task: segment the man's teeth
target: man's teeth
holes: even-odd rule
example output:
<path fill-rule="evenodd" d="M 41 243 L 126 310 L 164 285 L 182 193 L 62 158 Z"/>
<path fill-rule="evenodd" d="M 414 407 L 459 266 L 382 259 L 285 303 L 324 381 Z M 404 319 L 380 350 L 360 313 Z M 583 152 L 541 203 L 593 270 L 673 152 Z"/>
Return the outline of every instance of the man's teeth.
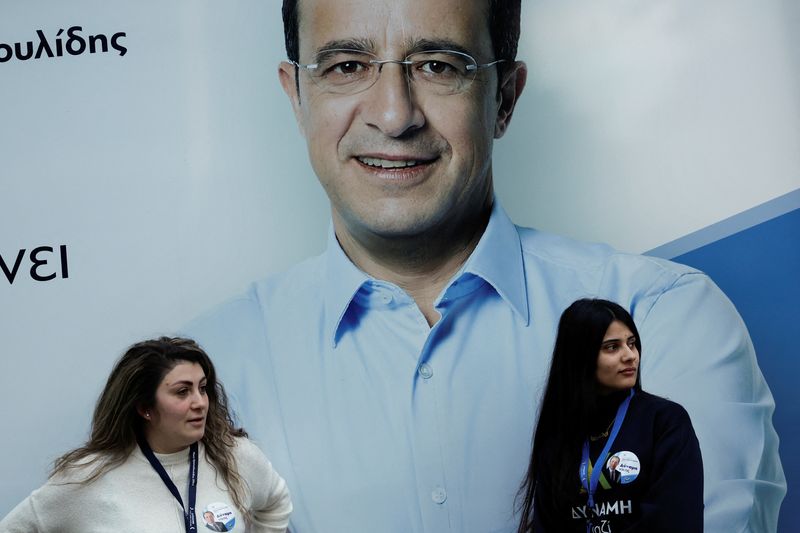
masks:
<path fill-rule="evenodd" d="M 401 168 L 413 166 L 419 163 L 415 160 L 390 160 L 368 157 L 358 157 L 358 160 L 363 163 L 370 166 L 384 168 Z"/>

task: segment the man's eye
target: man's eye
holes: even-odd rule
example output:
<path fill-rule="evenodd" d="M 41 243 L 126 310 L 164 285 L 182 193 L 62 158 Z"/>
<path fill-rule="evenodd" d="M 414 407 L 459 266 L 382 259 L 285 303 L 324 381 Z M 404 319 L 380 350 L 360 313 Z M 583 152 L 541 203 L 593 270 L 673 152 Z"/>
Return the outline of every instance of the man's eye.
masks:
<path fill-rule="evenodd" d="M 418 68 L 423 72 L 427 74 L 440 75 L 451 75 L 457 73 L 457 69 L 452 65 L 443 61 L 429 60 L 421 63 Z"/>
<path fill-rule="evenodd" d="M 347 61 L 341 61 L 329 67 L 325 70 L 325 74 L 349 75 L 357 74 L 366 71 L 369 67 L 369 65 L 360 61 L 349 60 Z"/>

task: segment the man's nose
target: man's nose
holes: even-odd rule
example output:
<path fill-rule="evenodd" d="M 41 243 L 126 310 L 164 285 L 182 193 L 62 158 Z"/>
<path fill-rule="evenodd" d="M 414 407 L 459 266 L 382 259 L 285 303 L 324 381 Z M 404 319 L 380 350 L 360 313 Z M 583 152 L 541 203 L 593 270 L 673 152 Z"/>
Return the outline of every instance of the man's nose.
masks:
<path fill-rule="evenodd" d="M 364 93 L 363 118 L 366 123 L 377 128 L 386 135 L 392 137 L 400 137 L 411 131 L 421 128 L 425 123 L 425 116 L 411 87 L 407 75 L 406 68 L 403 64 L 389 63 L 379 64 L 380 73 L 378 79 L 374 85 Z"/>

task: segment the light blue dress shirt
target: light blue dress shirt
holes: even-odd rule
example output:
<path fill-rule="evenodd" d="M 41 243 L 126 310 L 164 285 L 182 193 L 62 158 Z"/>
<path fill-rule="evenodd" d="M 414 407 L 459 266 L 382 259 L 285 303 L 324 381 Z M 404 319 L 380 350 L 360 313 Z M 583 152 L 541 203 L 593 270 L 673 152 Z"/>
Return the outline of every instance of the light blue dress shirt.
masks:
<path fill-rule="evenodd" d="M 245 427 L 288 483 L 295 506 L 290 528 L 295 533 L 364 532 L 512 532 L 517 527 L 513 501 L 528 465 L 533 428 L 559 317 L 570 303 L 580 297 L 601 297 L 617 301 L 631 311 L 642 336 L 642 382 L 644 389 L 681 403 L 690 414 L 701 445 L 705 470 L 705 527 L 708 532 L 775 531 L 779 507 L 786 488 L 771 417 L 775 405 L 761 373 L 745 327 L 731 303 L 704 273 L 656 258 L 619 253 L 605 245 L 581 243 L 514 225 L 496 203 L 488 227 L 470 258 L 434 302 L 442 318 L 431 328 L 409 295 L 394 284 L 368 277 L 348 260 L 332 233 L 326 253 L 253 285 L 250 290 L 194 321 L 186 331 L 205 347 L 214 361 Z"/>

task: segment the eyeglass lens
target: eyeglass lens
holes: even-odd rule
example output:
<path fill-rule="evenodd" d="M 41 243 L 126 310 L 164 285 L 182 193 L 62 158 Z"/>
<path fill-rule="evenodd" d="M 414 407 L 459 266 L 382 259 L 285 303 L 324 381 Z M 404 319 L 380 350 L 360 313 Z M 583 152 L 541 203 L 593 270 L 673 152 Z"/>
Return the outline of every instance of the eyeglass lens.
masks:
<path fill-rule="evenodd" d="M 411 54 L 404 60 L 380 60 L 372 54 L 366 52 L 351 50 L 330 50 L 322 53 L 317 64 L 307 67 L 310 77 L 319 87 L 327 92 L 342 94 L 353 94 L 366 90 L 376 82 L 383 67 L 391 63 L 398 63 L 405 69 L 409 80 L 420 90 L 437 94 L 453 94 L 463 91 L 475 77 L 477 64 L 475 60 L 468 55 L 452 51 L 428 51 Z"/>

